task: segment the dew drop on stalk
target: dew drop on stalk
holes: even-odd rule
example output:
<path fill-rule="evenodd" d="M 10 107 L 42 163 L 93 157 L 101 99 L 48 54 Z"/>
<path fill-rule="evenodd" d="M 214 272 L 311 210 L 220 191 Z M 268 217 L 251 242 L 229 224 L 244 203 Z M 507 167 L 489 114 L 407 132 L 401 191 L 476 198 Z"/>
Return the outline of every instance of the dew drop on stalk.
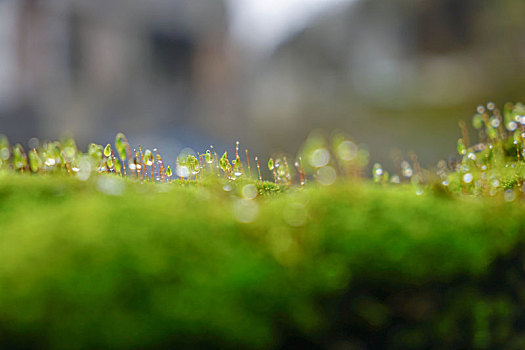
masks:
<path fill-rule="evenodd" d="M 108 143 L 106 147 L 105 147 L 103 152 L 104 156 L 109 157 L 112 153 L 111 149 L 111 145 L 109 144 Z"/>
<path fill-rule="evenodd" d="M 184 165 L 180 165 L 176 167 L 176 173 L 178 177 L 186 178 L 190 176 L 190 172 L 188 167 Z"/>
<path fill-rule="evenodd" d="M 274 170 L 274 162 L 272 158 L 270 158 L 268 162 L 268 168 L 271 172 L 272 171 Z"/>
<path fill-rule="evenodd" d="M 479 105 L 477 108 L 477 112 L 481 114 L 483 114 L 485 111 L 485 107 L 483 105 Z"/>
<path fill-rule="evenodd" d="M 381 176 L 383 174 L 383 170 L 380 164 L 379 163 L 375 163 L 373 169 L 373 175 L 376 176 Z"/>
<path fill-rule="evenodd" d="M 469 184 L 467 183 L 471 183 L 473 179 L 473 177 L 471 173 L 467 173 L 463 175 L 463 182 Z"/>
<path fill-rule="evenodd" d="M 153 154 L 150 149 L 146 149 L 144 153 L 144 156 L 143 160 L 145 165 L 150 166 L 152 165 L 154 160 Z"/>
<path fill-rule="evenodd" d="M 172 176 L 172 171 L 170 166 L 168 166 L 166 170 L 166 176 L 169 178 L 173 177 Z"/>
<path fill-rule="evenodd" d="M 213 163 L 214 157 L 213 159 L 213 155 L 210 150 L 207 150 L 205 154 L 205 159 L 208 164 L 209 164 Z"/>
<path fill-rule="evenodd" d="M 476 156 L 473 152 L 469 152 L 471 153 L 468 153 L 468 159 L 472 160 L 476 160 Z"/>
<path fill-rule="evenodd" d="M 56 160 L 53 158 L 47 158 L 44 163 L 46 166 L 51 167 L 55 165 L 56 164 Z"/>
<path fill-rule="evenodd" d="M 515 131 L 517 128 L 517 123 L 513 121 L 511 121 L 507 123 L 506 127 L 508 131 Z"/>
<path fill-rule="evenodd" d="M 466 153 L 466 147 L 464 143 L 463 139 L 459 138 L 457 144 L 457 148 L 458 154 L 463 155 L 467 154 Z"/>
<path fill-rule="evenodd" d="M 114 165 L 113 159 L 111 156 L 107 158 L 106 163 L 109 169 L 113 169 Z"/>
<path fill-rule="evenodd" d="M 490 123 L 493 128 L 498 128 L 500 125 L 500 121 L 499 119 L 494 117 L 495 118 L 491 118 Z"/>
<path fill-rule="evenodd" d="M 493 111 L 495 108 L 495 104 L 493 102 L 489 102 L 488 104 L 487 102 L 487 108 L 489 111 Z"/>

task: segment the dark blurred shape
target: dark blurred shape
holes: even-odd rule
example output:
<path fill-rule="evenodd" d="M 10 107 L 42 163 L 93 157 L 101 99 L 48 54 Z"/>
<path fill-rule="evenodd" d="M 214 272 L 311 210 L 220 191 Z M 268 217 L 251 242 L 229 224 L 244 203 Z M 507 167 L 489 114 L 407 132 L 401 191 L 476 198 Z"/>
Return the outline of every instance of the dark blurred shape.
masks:
<path fill-rule="evenodd" d="M 473 31 L 473 21 L 481 3 L 480 1 L 466 0 L 459 1 L 455 0 L 444 0 L 440 1 L 420 1 L 416 13 L 417 46 L 419 51 L 431 53 L 444 53 L 453 51 L 464 48 L 473 42 L 475 33 Z"/>

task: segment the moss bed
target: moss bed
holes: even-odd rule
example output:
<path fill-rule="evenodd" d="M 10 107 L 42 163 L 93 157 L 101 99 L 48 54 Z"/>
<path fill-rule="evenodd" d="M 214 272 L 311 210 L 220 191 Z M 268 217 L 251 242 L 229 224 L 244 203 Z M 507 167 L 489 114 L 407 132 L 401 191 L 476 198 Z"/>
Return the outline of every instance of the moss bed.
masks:
<path fill-rule="evenodd" d="M 210 184 L 139 184 L 113 176 L 96 176 L 84 182 L 68 177 L 5 174 L 0 177 L 0 347 L 8 349 L 43 348 L 63 349 L 218 348 L 329 348 L 333 349 L 486 348 L 522 349 L 525 345 L 525 266 L 523 205 L 518 198 L 509 204 L 501 197 L 477 198 L 466 196 L 457 199 L 441 192 L 416 195 L 412 186 L 383 186 L 372 183 L 343 181 L 327 187 L 290 188 L 281 193 L 262 188 L 254 199 L 242 199 L 243 183 L 234 184 L 229 192 Z"/>

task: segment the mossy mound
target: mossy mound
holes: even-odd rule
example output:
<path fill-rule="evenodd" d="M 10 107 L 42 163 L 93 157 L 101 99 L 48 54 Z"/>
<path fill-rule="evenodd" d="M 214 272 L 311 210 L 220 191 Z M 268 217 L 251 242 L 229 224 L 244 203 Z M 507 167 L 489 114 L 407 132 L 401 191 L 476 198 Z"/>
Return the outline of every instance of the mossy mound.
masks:
<path fill-rule="evenodd" d="M 0 343 L 2 348 L 105 349 L 132 348 L 337 348 L 344 346 L 351 348 L 524 348 L 524 234 L 523 207 L 518 196 L 511 204 L 502 198 L 458 198 L 426 192 L 417 197 L 412 187 L 343 182 L 327 187 L 292 188 L 271 196 L 263 189 L 254 199 L 242 199 L 242 184 L 223 190 L 221 186 L 201 184 L 138 184 L 113 176 L 95 176 L 85 183 L 70 177 L 10 175 L 0 176 Z"/>

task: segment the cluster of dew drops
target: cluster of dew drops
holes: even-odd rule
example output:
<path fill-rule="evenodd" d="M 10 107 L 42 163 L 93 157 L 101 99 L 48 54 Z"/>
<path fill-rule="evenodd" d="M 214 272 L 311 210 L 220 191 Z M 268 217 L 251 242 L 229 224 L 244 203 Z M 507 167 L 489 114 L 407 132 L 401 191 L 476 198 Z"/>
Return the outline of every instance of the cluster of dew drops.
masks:
<path fill-rule="evenodd" d="M 479 196 L 483 195 L 494 196 L 501 194 L 506 201 L 512 201 L 519 197 L 524 197 L 525 164 L 525 105 L 521 103 L 507 103 L 501 111 L 492 101 L 484 105 L 478 106 L 472 120 L 472 129 L 464 122 L 460 122 L 462 137 L 457 140 L 457 155 L 447 161 L 443 160 L 439 161 L 434 171 L 422 170 L 415 155 L 411 155 L 412 165 L 406 160 L 402 160 L 398 166 L 398 173 L 390 176 L 378 162 L 374 164 L 372 170 L 372 176 L 375 182 L 396 184 L 409 181 L 416 186 L 416 194 L 422 194 L 424 189 L 437 183 L 443 189 L 451 193 L 463 194 Z M 472 130 L 476 134 L 476 142 L 470 135 Z"/>
<path fill-rule="evenodd" d="M 29 140 L 27 149 L 20 144 L 10 146 L 7 137 L 0 135 L 0 170 L 24 173 L 60 173 L 76 175 L 80 180 L 86 180 L 94 173 L 113 174 L 138 180 L 142 182 L 167 183 L 177 180 L 184 181 L 191 180 L 198 181 L 209 176 L 225 180 L 225 189 L 231 188 L 230 183 L 240 178 L 259 180 L 263 184 L 263 173 L 269 173 L 273 183 L 281 186 L 306 185 L 307 181 L 313 181 L 325 186 L 335 183 L 338 178 L 348 179 L 363 178 L 368 166 L 370 155 L 366 146 L 358 144 L 342 133 L 334 133 L 330 139 L 319 132 L 313 132 L 307 139 L 295 159 L 282 155 L 268 160 L 267 170 L 262 169 L 258 156 L 251 159 L 248 150 L 241 151 L 239 141 L 235 146 L 235 155 L 231 158 L 226 151 L 220 157 L 212 145 L 203 154 L 185 148 L 177 158 L 173 168 L 165 163 L 158 149 L 132 148 L 125 135 L 119 132 L 115 138 L 114 146 L 91 143 L 85 153 L 79 151 L 73 138 L 65 138 L 60 141 L 40 141 L 35 138 Z M 440 161 L 434 172 L 422 169 L 415 154 L 411 153 L 408 159 L 396 159 L 397 172 L 390 174 L 378 163 L 372 164 L 372 181 L 383 184 L 396 184 L 409 183 L 416 187 L 416 194 L 421 194 L 427 186 L 437 183 L 448 191 L 455 193 L 493 196 L 502 192 L 507 200 L 521 194 L 525 177 L 525 105 L 508 103 L 500 110 L 491 102 L 484 106 L 478 106 L 472 120 L 471 131 L 465 122 L 459 122 L 462 136 L 457 143 L 457 156 L 447 161 Z M 472 130 L 478 139 L 470 136 Z"/>

